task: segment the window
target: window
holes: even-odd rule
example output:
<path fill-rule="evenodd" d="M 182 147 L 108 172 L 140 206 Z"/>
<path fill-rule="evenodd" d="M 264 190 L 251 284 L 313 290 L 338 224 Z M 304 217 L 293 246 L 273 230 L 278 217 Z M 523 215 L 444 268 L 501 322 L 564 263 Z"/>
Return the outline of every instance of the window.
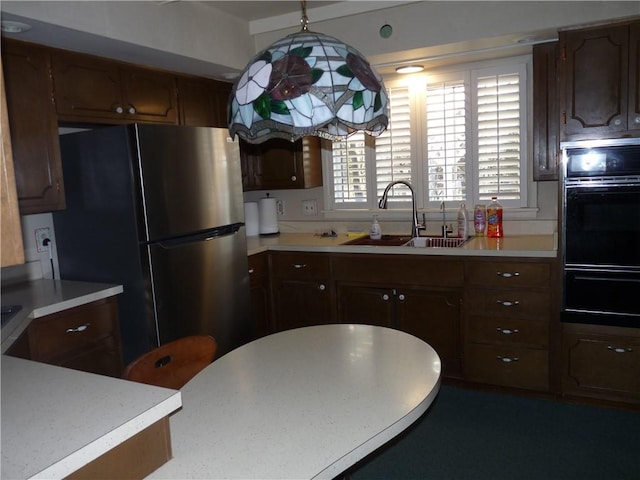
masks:
<path fill-rule="evenodd" d="M 329 166 L 331 187 L 327 189 L 327 203 L 331 210 L 375 210 L 385 188 L 391 181 L 402 180 L 410 181 L 416 192 L 418 206 L 423 209 L 438 209 L 442 201 L 451 209 L 463 201 L 469 206 L 479 203 L 487 203 L 495 195 L 505 207 L 526 207 L 528 182 L 526 140 L 528 132 L 527 115 L 527 73 L 530 60 L 527 56 L 492 62 L 416 76 L 386 80 L 390 103 L 389 128 L 377 138 L 357 134 L 344 141 L 333 143 L 332 157 Z M 399 186 L 393 189 L 389 198 L 389 207 L 406 207 L 410 199 L 407 187 Z"/>

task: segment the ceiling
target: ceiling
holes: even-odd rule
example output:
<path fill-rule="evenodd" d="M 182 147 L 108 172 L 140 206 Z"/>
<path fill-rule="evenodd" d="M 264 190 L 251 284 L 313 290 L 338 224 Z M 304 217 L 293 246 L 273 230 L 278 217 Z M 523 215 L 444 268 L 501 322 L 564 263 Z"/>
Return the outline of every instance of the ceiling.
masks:
<path fill-rule="evenodd" d="M 288 14 L 294 13 L 301 15 L 301 2 L 295 1 L 251 1 L 202 1 L 201 3 L 210 5 L 216 8 L 239 18 L 250 21 Z M 320 7 L 334 4 L 343 3 L 343 1 L 306 1 L 306 7 L 307 11 Z"/>

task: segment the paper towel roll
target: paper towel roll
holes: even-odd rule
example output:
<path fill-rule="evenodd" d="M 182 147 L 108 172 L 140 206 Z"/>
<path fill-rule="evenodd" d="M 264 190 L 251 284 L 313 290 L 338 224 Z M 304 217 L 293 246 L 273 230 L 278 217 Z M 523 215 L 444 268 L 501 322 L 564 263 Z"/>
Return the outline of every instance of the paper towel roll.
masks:
<path fill-rule="evenodd" d="M 277 213 L 276 198 L 263 198 L 259 200 L 259 234 L 272 234 L 279 233 L 277 218 Z"/>
<path fill-rule="evenodd" d="M 258 204 L 255 202 L 245 202 L 244 206 L 246 233 L 247 236 L 255 236 L 259 235 L 259 221 Z"/>

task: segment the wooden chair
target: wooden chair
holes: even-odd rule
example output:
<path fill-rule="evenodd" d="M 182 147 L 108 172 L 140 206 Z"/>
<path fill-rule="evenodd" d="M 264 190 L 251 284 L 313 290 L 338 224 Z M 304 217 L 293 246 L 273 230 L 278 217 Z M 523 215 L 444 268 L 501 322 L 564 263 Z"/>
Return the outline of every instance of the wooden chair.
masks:
<path fill-rule="evenodd" d="M 140 356 L 128 365 L 123 374 L 124 379 L 157 386 L 175 389 L 179 389 L 198 373 L 212 362 L 217 352 L 217 342 L 213 337 L 206 335 L 196 335 L 182 338 L 165 344 Z"/>

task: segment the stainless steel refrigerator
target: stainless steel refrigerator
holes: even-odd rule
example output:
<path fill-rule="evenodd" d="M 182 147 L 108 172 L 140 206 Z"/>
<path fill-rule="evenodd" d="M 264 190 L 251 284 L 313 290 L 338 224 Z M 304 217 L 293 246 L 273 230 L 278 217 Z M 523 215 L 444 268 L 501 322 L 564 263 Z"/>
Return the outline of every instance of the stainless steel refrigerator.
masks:
<path fill-rule="evenodd" d="M 219 356 L 250 340 L 249 283 L 240 162 L 238 144 L 230 139 L 226 129 L 164 125 L 128 125 L 102 128 L 60 136 L 67 203 L 67 209 L 53 214 L 61 279 L 119 283 L 125 290 L 119 297 L 120 325 L 125 363 L 153 347 L 186 335 L 204 333 L 214 336 L 219 344 Z"/>

